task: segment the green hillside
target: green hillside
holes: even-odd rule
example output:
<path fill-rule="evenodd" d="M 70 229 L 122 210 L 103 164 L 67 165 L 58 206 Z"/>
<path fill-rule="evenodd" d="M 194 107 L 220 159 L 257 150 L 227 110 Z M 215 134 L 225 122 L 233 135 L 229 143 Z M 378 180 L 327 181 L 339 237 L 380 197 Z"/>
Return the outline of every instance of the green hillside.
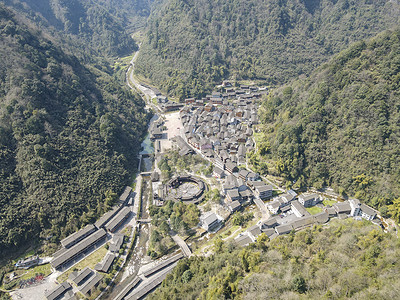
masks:
<path fill-rule="evenodd" d="M 197 96 L 211 90 L 214 84 L 229 77 L 235 79 L 256 79 L 269 84 L 281 84 L 302 74 L 308 74 L 332 55 L 346 48 L 350 43 L 376 34 L 399 23 L 399 5 L 394 1 L 381 0 L 377 1 L 320 0 L 310 1 L 284 0 L 214 0 L 168 0 L 150 19 L 147 39 L 143 45 L 137 64 L 137 72 L 149 78 L 158 86 L 182 99 L 189 95 Z"/>
<path fill-rule="evenodd" d="M 52 242 L 76 230 L 86 223 L 93 221 L 112 204 L 113 196 L 111 192 L 120 193 L 124 186 L 130 183 L 141 139 L 146 130 L 148 117 L 144 110 L 144 104 L 139 96 L 123 88 L 109 75 L 92 66 L 84 66 L 75 57 L 66 54 L 31 24 L 27 23 L 0 5 L 0 182 L 0 257 L 8 251 L 37 242 L 39 236 Z"/>
<path fill-rule="evenodd" d="M 275 299 L 396 299 L 400 288 L 400 281 L 398 276 L 399 262 L 399 242 L 394 234 L 384 232 L 368 222 L 358 222 L 350 219 L 343 221 L 333 221 L 323 228 L 319 226 L 286 236 L 281 236 L 269 242 L 267 237 L 262 241 L 244 248 L 237 248 L 231 242 L 219 243 L 214 248 L 217 254 L 206 257 L 193 257 L 181 261 L 158 289 L 147 298 L 152 299 Z"/>
<path fill-rule="evenodd" d="M 400 196 L 400 96 L 399 92 L 400 64 L 400 30 L 385 32 L 370 40 L 357 42 L 311 74 L 310 78 L 296 81 L 273 92 L 271 96 L 262 103 L 260 116 L 263 124 L 264 141 L 260 148 L 260 160 L 275 161 L 275 166 L 268 171 L 283 176 L 289 187 L 296 180 L 295 187 L 310 185 L 319 188 L 325 185 L 331 186 L 340 193 L 347 193 L 368 201 L 386 216 L 387 206 Z"/>
<path fill-rule="evenodd" d="M 17 11 L 19 16 L 24 15 L 42 28 L 63 41 L 64 47 L 71 48 L 70 44 L 74 44 L 73 53 L 78 50 L 85 53 L 87 59 L 94 55 L 118 56 L 130 54 L 137 48 L 129 33 L 144 27 L 151 8 L 152 1 L 138 0 L 132 1 L 98 0 L 94 1 L 90 0 L 71 0 L 67 1 L 51 0 L 44 1 L 42 0 L 4 0 L 6 4 L 13 7 Z"/>

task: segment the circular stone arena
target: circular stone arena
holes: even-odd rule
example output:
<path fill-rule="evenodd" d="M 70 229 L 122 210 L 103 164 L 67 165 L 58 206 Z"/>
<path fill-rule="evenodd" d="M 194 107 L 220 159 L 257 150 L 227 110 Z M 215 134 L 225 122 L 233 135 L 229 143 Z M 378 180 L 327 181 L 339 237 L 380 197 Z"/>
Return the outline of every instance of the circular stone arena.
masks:
<path fill-rule="evenodd" d="M 177 201 L 182 201 L 188 203 L 193 203 L 197 204 L 203 200 L 203 195 L 207 188 L 206 184 L 200 179 L 192 176 L 179 176 L 171 179 L 168 183 L 168 198 Z"/>

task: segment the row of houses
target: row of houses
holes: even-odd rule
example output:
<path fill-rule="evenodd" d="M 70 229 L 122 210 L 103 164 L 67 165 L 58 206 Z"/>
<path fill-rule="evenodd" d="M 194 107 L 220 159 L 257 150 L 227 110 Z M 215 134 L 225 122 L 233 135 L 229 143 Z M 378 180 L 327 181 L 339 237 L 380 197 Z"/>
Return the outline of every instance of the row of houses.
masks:
<path fill-rule="evenodd" d="M 268 205 L 269 210 L 272 203 L 281 203 L 277 200 L 285 200 L 283 208 L 287 211 L 291 210 L 297 218 L 287 223 L 281 224 L 281 220 L 279 218 L 273 217 L 262 223 L 249 228 L 246 232 L 238 236 L 235 240 L 239 245 L 246 245 L 255 242 L 257 238 L 261 233 L 265 233 L 270 239 L 272 239 L 279 235 L 287 234 L 294 230 L 296 231 L 311 226 L 328 222 L 330 218 L 337 217 L 342 219 L 349 217 L 361 218 L 372 221 L 377 224 L 380 225 L 380 220 L 376 218 L 377 212 L 368 206 L 355 199 L 336 203 L 330 207 L 326 208 L 318 214 L 312 215 L 305 209 L 322 201 L 318 194 L 304 195 L 300 195 L 297 200 L 293 193 L 289 193 L 283 195 L 279 198 Z M 276 205 L 273 205 L 273 209 L 276 209 Z"/>
<path fill-rule="evenodd" d="M 325 211 L 331 216 L 337 216 L 340 218 L 355 217 L 359 217 L 370 221 L 374 221 L 377 216 L 377 212 L 370 207 L 362 203 L 356 199 L 353 199 L 342 202 L 334 203 L 331 208 L 326 208 Z M 380 223 L 380 220 L 376 220 L 377 223 Z"/>
<path fill-rule="evenodd" d="M 307 211 L 303 216 L 296 219 L 288 223 L 284 224 L 279 223 L 276 218 L 271 218 L 264 222 L 260 224 L 250 227 L 247 231 L 235 238 L 235 242 L 240 245 L 243 246 L 247 245 L 256 241 L 258 236 L 264 233 L 271 239 L 272 239 L 280 235 L 287 234 L 294 230 L 300 230 L 304 228 L 318 224 L 323 224 L 329 221 L 329 217 L 328 213 L 324 212 L 319 213 L 315 215 L 310 215 Z M 298 201 L 297 203 L 302 206 Z"/>
<path fill-rule="evenodd" d="M 254 101 L 261 98 L 263 94 L 268 94 L 268 90 L 260 88 L 256 86 L 251 86 L 243 85 L 239 88 L 235 88 L 231 86 L 226 88 L 224 93 L 218 92 L 212 92 L 212 94 L 207 95 L 201 99 L 189 98 L 185 99 L 185 104 L 188 105 L 190 104 L 196 106 L 202 106 L 207 104 L 218 105 L 223 105 L 229 102 L 227 100 L 250 100 Z"/>
<path fill-rule="evenodd" d="M 285 212 L 291 209 L 291 203 L 296 199 L 297 195 L 297 193 L 292 190 L 291 190 L 272 201 L 267 204 L 267 207 L 269 211 L 273 214 L 277 214 L 279 212 Z M 298 197 L 298 201 L 302 206 L 306 207 L 310 207 L 315 205 L 321 201 L 321 197 L 317 194 L 313 194 L 309 195 L 305 194 L 303 194 Z M 297 203 L 296 206 L 298 206 Z"/>
<path fill-rule="evenodd" d="M 313 194 L 302 194 L 297 197 L 298 200 L 295 201 L 297 194 L 290 190 L 289 193 L 281 195 L 280 197 L 268 203 L 267 207 L 273 215 L 279 212 L 285 212 L 288 210 L 292 209 L 294 213 L 298 216 L 302 216 L 305 212 L 305 208 L 314 206 L 320 203 L 322 199 L 320 195 L 315 193 Z M 326 208 L 326 211 L 332 216 L 336 215 L 342 218 L 350 216 L 355 217 L 359 217 L 363 218 L 367 220 L 373 220 L 377 214 L 375 210 L 356 199 L 353 199 L 342 202 L 339 202 L 334 204 L 331 208 Z"/>
<path fill-rule="evenodd" d="M 86 266 L 83 270 L 79 271 L 75 271 L 70 274 L 69 279 L 77 288 L 79 292 L 83 294 L 85 296 L 90 297 L 92 293 L 92 292 L 99 284 L 103 277 L 101 274 L 93 270 Z"/>
<path fill-rule="evenodd" d="M 85 297 L 90 297 L 97 288 L 104 276 L 88 267 L 86 267 L 80 271 L 75 271 L 70 274 L 67 281 L 63 282 L 53 289 L 45 292 L 45 296 L 47 300 L 72 300 L 79 299 L 82 297 L 77 295 L 74 291 L 73 284 L 76 288 L 74 289 L 79 292 Z M 110 258 L 107 254 L 106 259 L 106 264 L 110 264 L 110 260 L 113 259 L 113 254 L 110 254 Z"/>
<path fill-rule="evenodd" d="M 91 249 L 104 242 L 107 237 L 107 232 L 114 233 L 125 221 L 131 214 L 130 208 L 125 205 L 132 196 L 132 187 L 126 187 L 121 195 L 119 199 L 119 204 L 110 211 L 104 214 L 94 225 L 90 224 L 77 232 L 67 237 L 61 241 L 62 248 L 53 255 L 53 258 L 50 263 L 54 269 L 58 270 L 63 269 L 63 267 L 84 254 Z"/>

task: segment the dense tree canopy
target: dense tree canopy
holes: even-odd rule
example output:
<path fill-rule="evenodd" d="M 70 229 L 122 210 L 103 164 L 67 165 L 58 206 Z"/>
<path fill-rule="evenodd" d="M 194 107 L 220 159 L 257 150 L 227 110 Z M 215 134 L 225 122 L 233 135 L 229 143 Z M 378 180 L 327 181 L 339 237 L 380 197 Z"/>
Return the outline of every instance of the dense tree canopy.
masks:
<path fill-rule="evenodd" d="M 318 188 L 327 185 L 333 186 L 338 192 L 346 192 L 364 200 L 381 210 L 383 214 L 387 213 L 387 205 L 400 196 L 400 154 L 399 150 L 400 138 L 400 96 L 399 92 L 400 60 L 400 30 L 385 32 L 370 40 L 358 42 L 336 56 L 328 63 L 320 67 L 307 79 L 295 81 L 290 86 L 286 86 L 274 91 L 270 97 L 261 104 L 260 115 L 263 125 L 264 139 L 270 146 L 267 153 L 260 154 L 261 160 L 274 160 L 277 174 L 284 176 L 288 185 L 296 182 L 295 186 L 313 185 Z"/>
<path fill-rule="evenodd" d="M 366 221 L 356 221 L 350 219 L 343 221 L 331 221 L 328 226 L 318 226 L 285 236 L 281 236 L 271 241 L 262 234 L 257 242 L 245 248 L 239 248 L 230 242 L 223 242 L 219 239 L 218 251 L 213 255 L 206 257 L 193 256 L 179 262 L 177 267 L 167 277 L 160 288 L 150 295 L 148 299 L 319 299 L 395 299 L 400 289 L 400 281 L 398 275 L 400 249 L 398 241 L 394 233 L 384 233 L 376 226 Z"/>
<path fill-rule="evenodd" d="M 78 229 L 84 224 L 94 221 L 112 202 L 113 192 L 118 194 L 129 181 L 136 163 L 136 155 L 140 146 L 140 140 L 145 132 L 148 117 L 141 98 L 122 88 L 113 78 L 94 67 L 82 65 L 75 57 L 67 55 L 39 32 L 16 18 L 11 12 L 0 5 L 0 113 L 0 252 L 19 246 L 28 240 L 32 242 L 40 235 L 54 241 Z"/>
<path fill-rule="evenodd" d="M 282 0 L 168 0 L 160 10 L 151 17 L 146 40 L 143 44 L 136 70 L 167 91 L 181 98 L 203 94 L 213 88 L 214 84 L 228 77 L 235 79 L 257 79 L 269 84 L 279 84 L 303 74 L 308 74 L 333 54 L 342 50 L 352 42 L 371 36 L 398 24 L 399 6 L 397 2 L 382 0 L 377 1 L 321 0 L 316 1 Z"/>
<path fill-rule="evenodd" d="M 136 0 L 98 0 L 94 1 L 78 0 L 61 1 L 57 0 L 4 0 L 4 2 L 14 8 L 20 16 L 25 16 L 45 30 L 50 32 L 55 35 L 63 41 L 63 46 L 75 53 L 81 51 L 87 53 L 82 53 L 88 60 L 93 60 L 93 56 L 108 56 L 127 55 L 137 48 L 133 40 L 129 35 L 128 31 L 136 30 L 143 27 L 150 12 L 152 1 Z M 74 44 L 73 48 L 70 44 Z M 76 49 L 78 45 L 80 49 Z"/>

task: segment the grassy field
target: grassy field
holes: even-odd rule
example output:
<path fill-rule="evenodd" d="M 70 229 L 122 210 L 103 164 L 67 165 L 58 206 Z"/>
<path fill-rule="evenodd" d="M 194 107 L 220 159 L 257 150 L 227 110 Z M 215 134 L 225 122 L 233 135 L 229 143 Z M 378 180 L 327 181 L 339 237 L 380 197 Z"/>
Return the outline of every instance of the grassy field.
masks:
<path fill-rule="evenodd" d="M 47 264 L 41 265 L 27 270 L 27 274 L 26 272 L 20 279 L 25 280 L 33 277 L 38 273 L 44 274 L 44 276 L 47 276 L 52 273 L 50 264 L 49 263 Z"/>
<path fill-rule="evenodd" d="M 16 275 L 17 276 L 21 276 L 16 279 L 13 280 L 14 284 L 14 289 L 20 280 L 26 280 L 36 276 L 36 274 L 43 274 L 45 277 L 52 273 L 50 263 L 34 267 L 27 270 L 20 269 L 18 270 L 13 271 Z M 8 289 L 3 285 L 1 285 L 0 288 L 3 289 Z M 8 278 L 11 273 L 7 275 L 3 278 Z"/>
<path fill-rule="evenodd" d="M 323 209 L 319 207 L 315 206 L 313 207 L 306 208 L 307 211 L 312 215 L 318 214 L 319 213 L 323 211 Z"/>
<path fill-rule="evenodd" d="M 240 226 L 236 225 L 235 225 L 231 227 L 227 230 L 226 230 L 220 234 L 220 237 L 223 239 L 229 236 L 234 232 L 240 228 Z"/>
<path fill-rule="evenodd" d="M 85 268 L 86 267 L 93 269 L 97 263 L 101 262 L 108 250 L 103 246 L 87 257 L 81 261 L 72 268 L 65 272 L 57 278 L 57 281 L 61 283 L 61 282 L 65 281 L 74 270 L 81 270 Z"/>
<path fill-rule="evenodd" d="M 131 61 L 133 57 L 133 55 L 129 55 L 131 56 L 122 57 L 124 58 L 119 58 L 119 59 L 115 61 L 114 66 L 113 65 L 114 70 L 119 70 L 117 69 L 123 68 L 129 66 Z"/>
<path fill-rule="evenodd" d="M 326 206 L 331 206 L 336 203 L 337 203 L 337 201 L 329 199 L 326 199 L 322 201 L 323 205 Z"/>

